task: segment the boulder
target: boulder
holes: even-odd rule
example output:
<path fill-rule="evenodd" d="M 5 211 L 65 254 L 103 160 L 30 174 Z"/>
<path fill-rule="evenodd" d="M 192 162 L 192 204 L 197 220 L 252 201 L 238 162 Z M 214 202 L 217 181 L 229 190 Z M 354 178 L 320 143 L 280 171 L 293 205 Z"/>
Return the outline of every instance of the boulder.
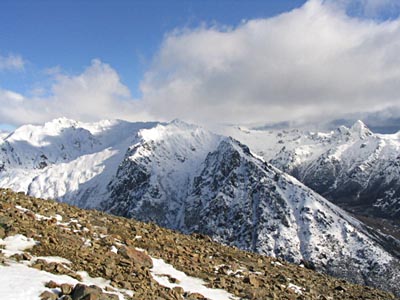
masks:
<path fill-rule="evenodd" d="M 152 260 L 149 255 L 142 251 L 137 250 L 133 248 L 124 246 L 124 247 L 120 248 L 118 251 L 123 257 L 132 261 L 133 261 L 134 265 L 142 267 L 151 268 L 153 265 Z"/>

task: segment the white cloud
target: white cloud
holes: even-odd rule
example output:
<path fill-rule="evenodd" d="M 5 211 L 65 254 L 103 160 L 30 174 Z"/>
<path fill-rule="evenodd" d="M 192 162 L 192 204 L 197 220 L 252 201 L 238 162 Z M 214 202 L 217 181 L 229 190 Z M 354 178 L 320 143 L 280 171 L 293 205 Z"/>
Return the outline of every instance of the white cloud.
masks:
<path fill-rule="evenodd" d="M 46 97 L 40 97 L 43 91 L 36 97 L 26 97 L 10 91 L 0 89 L 0 118 L 3 123 L 17 124 L 30 123 L 38 123 L 46 121 L 50 119 L 63 116 L 79 120 L 91 121 L 108 118 L 141 119 L 146 117 L 139 113 L 140 109 L 137 101 L 131 99 L 129 89 L 121 83 L 117 72 L 108 65 L 98 60 L 93 60 L 90 66 L 86 68 L 82 74 L 75 76 L 63 75 L 59 72 L 55 73 L 55 82 L 51 89 L 50 95 Z"/>
<path fill-rule="evenodd" d="M 22 57 L 18 55 L 11 54 L 7 56 L 4 56 L 0 55 L 0 71 L 7 70 L 23 70 L 24 68 L 25 62 Z"/>
<path fill-rule="evenodd" d="M 382 21 L 350 17 L 346 14 L 347 0 L 310 0 L 302 7 L 271 18 L 245 21 L 236 27 L 206 27 L 176 30 L 166 36 L 152 64 L 141 82 L 142 100 L 133 100 L 127 87 L 122 84 L 116 71 L 110 66 L 96 60 L 80 75 L 63 75 L 59 67 L 46 71 L 55 81 L 50 91 L 39 87 L 28 97 L 0 89 L 0 119 L 11 124 L 32 123 L 42 122 L 60 116 L 89 121 L 105 118 L 119 118 L 131 120 L 160 119 L 165 120 L 180 118 L 198 123 L 224 122 L 267 123 L 285 121 L 306 122 L 333 119 L 347 115 L 387 110 L 400 112 L 400 20 Z M 394 2 L 371 0 L 357 0 L 366 8 L 375 6 L 375 10 Z"/>
<path fill-rule="evenodd" d="M 168 119 L 177 117 L 197 122 L 221 121 L 228 122 L 265 122 L 291 120 L 333 118 L 345 113 L 379 110 L 386 107 L 399 105 L 400 87 L 400 24 L 398 20 L 383 22 L 349 17 L 342 9 L 317 0 L 311 0 L 300 8 L 272 18 L 252 20 L 230 29 L 214 27 L 205 27 L 192 30 L 187 29 L 171 33 L 165 39 L 159 52 L 141 85 L 144 102 L 154 117 Z"/>

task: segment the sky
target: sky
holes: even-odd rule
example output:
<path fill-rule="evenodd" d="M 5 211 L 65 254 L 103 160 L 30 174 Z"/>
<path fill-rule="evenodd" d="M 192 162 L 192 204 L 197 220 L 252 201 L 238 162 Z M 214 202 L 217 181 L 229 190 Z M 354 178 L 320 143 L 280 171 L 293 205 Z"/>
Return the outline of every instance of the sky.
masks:
<path fill-rule="evenodd" d="M 2 0 L 0 4 L 0 124 L 3 129 L 27 123 L 42 123 L 61 116 L 82 121 L 119 118 L 133 121 L 152 120 L 167 121 L 176 118 L 200 124 L 221 123 L 263 124 L 278 122 L 319 122 L 349 117 L 371 119 L 375 124 L 400 121 L 400 19 L 400 0 L 290 0 L 276 1 L 240 0 L 154 1 L 116 1 Z"/>

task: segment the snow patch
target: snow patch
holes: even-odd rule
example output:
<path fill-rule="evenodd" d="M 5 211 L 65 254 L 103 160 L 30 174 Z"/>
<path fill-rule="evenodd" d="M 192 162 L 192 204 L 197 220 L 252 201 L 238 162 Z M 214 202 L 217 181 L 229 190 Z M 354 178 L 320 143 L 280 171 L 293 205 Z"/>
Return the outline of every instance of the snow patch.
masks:
<path fill-rule="evenodd" d="M 305 292 L 305 289 L 294 284 L 290 283 L 289 284 L 287 288 L 293 291 L 297 294 L 302 295 L 303 293 L 304 290 Z"/>
<path fill-rule="evenodd" d="M 75 285 L 78 283 L 82 283 L 88 285 L 97 285 L 103 289 L 107 286 L 109 286 L 109 282 L 101 278 L 92 278 L 85 272 L 78 272 L 78 274 L 82 276 L 83 280 L 80 282 L 70 276 L 62 275 L 56 275 L 48 272 L 42 271 L 32 268 L 20 263 L 10 262 L 8 266 L 0 266 L 0 295 L 7 296 L 7 299 L 18 300 L 35 299 L 39 299 L 39 295 L 44 291 L 52 291 L 44 286 L 46 282 L 53 281 L 59 283 L 65 283 Z M 120 290 L 113 294 L 117 294 L 120 300 L 124 300 L 125 299 Z"/>
<path fill-rule="evenodd" d="M 0 245 L 1 245 L 5 246 L 3 250 L 1 250 L 5 257 L 9 257 L 15 254 L 19 254 L 23 253 L 24 250 L 31 248 L 37 244 L 38 243 L 34 239 L 28 238 L 26 236 L 19 234 L 13 236 L 9 236 L 4 239 L 0 239 Z"/>
<path fill-rule="evenodd" d="M 33 261 L 34 260 L 38 260 L 39 259 L 46 261 L 48 263 L 52 263 L 67 264 L 71 264 L 73 263 L 69 260 L 61 257 L 55 256 L 40 256 L 38 257 L 34 257 Z"/>
<path fill-rule="evenodd" d="M 153 268 L 151 269 L 151 273 L 154 279 L 161 285 L 170 288 L 178 287 L 182 287 L 184 291 L 192 293 L 198 293 L 211 300 L 232 300 L 239 299 L 226 291 L 221 289 L 214 289 L 206 287 L 204 281 L 198 278 L 188 276 L 183 272 L 176 270 L 172 265 L 165 263 L 163 259 L 152 258 L 153 264 Z M 169 276 L 178 280 L 175 284 L 169 281 Z"/>

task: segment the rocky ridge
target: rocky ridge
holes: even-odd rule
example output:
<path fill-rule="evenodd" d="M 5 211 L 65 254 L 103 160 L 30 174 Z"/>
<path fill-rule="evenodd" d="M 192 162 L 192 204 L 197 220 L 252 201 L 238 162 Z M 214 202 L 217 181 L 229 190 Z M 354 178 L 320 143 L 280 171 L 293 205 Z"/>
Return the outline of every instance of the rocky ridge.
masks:
<path fill-rule="evenodd" d="M 154 263 L 156 258 L 162 259 L 176 268 L 192 276 L 203 279 L 209 287 L 222 289 L 239 299 L 396 299 L 393 295 L 368 287 L 356 285 L 315 272 L 303 266 L 297 266 L 278 259 L 267 257 L 221 245 L 212 241 L 206 236 L 196 234 L 184 235 L 157 226 L 153 224 L 112 216 L 101 212 L 81 209 L 52 201 L 33 198 L 7 190 L 0 190 L 0 237 L 3 241 L 10 237 L 23 235 L 36 241 L 33 247 L 7 258 L 2 250 L 0 267 L 3 271 L 18 261 L 27 263 L 29 267 L 57 274 L 65 274 L 82 281 L 82 275 L 79 271 L 84 270 L 92 277 L 100 277 L 109 280 L 109 285 L 103 289 L 78 283 L 73 285 L 62 282 L 51 282 L 43 283 L 42 299 L 101 299 L 108 300 L 117 299 L 118 295 L 127 299 L 207 299 L 200 294 L 190 293 L 179 287 L 168 288 L 159 284 L 154 275 Z M 61 262 L 49 262 L 47 257 L 59 257 L 65 260 Z M 169 282 L 179 283 L 176 278 L 165 276 Z"/>
<path fill-rule="evenodd" d="M 341 126 L 330 132 L 313 132 L 306 130 L 291 129 L 285 130 L 254 130 L 235 127 L 226 129 L 228 133 L 249 146 L 253 151 L 278 168 L 294 176 L 300 181 L 336 204 L 355 213 L 365 216 L 390 219 L 398 222 L 400 218 L 400 158 L 398 154 L 400 150 L 400 134 L 374 134 L 360 119 L 350 127 Z"/>

